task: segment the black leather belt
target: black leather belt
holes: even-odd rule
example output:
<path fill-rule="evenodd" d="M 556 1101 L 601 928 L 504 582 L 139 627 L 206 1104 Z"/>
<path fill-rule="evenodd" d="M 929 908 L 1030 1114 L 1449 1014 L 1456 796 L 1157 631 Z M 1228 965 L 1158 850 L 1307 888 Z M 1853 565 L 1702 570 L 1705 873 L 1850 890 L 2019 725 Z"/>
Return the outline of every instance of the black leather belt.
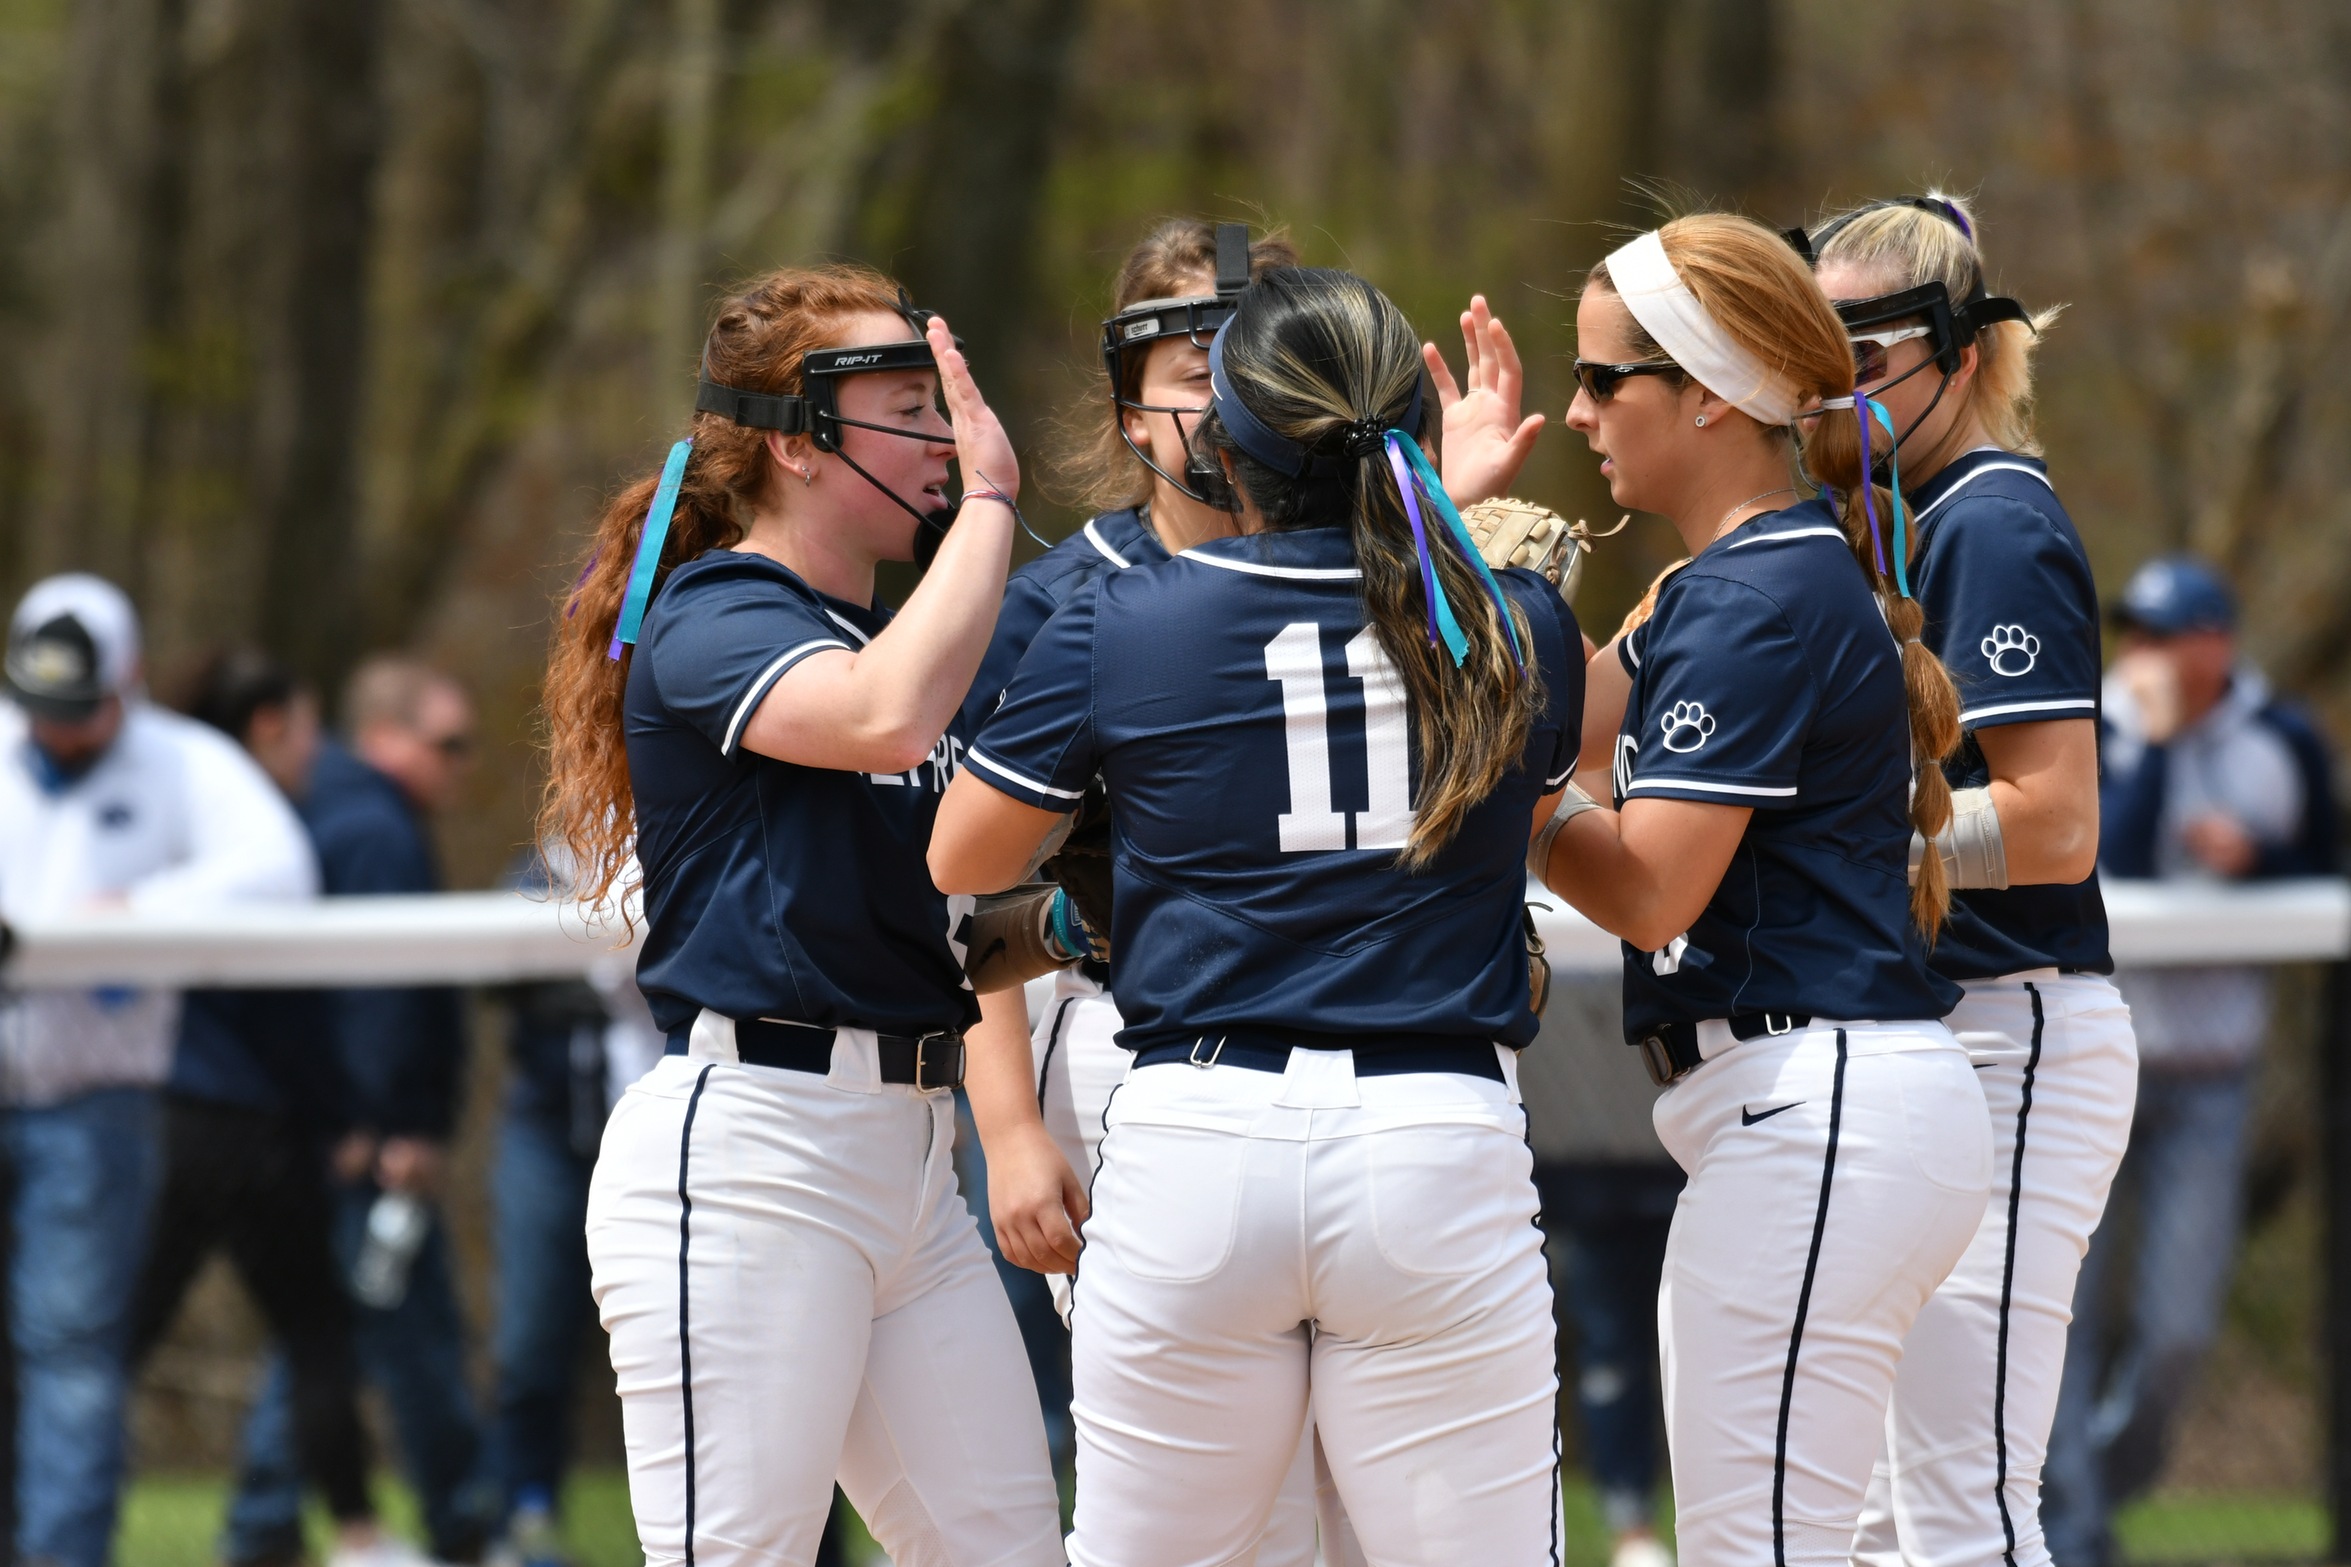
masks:
<path fill-rule="evenodd" d="M 830 1071 L 836 1029 L 769 1018 L 735 1020 L 737 1059 L 746 1064 L 825 1075 Z M 918 1036 L 876 1034 L 880 1078 L 883 1083 L 908 1084 L 925 1091 L 960 1087 L 964 1080 L 964 1044 L 959 1031 L 941 1031 Z M 668 1053 L 685 1054 L 689 1030 L 671 1036 Z"/>
<path fill-rule="evenodd" d="M 1703 1065 L 1696 1022 L 1665 1023 L 1635 1044 L 1653 1084 L 1667 1086 Z M 1806 1027 L 1813 1021 L 1809 1014 L 1752 1012 L 1733 1015 L 1723 1020 L 1735 1040 L 1744 1041 L 1760 1037 L 1785 1035 Z"/>
<path fill-rule="evenodd" d="M 1353 1047 L 1338 1044 L 1303 1046 L 1262 1035 L 1227 1033 L 1200 1036 L 1190 1041 L 1147 1046 L 1135 1052 L 1136 1067 L 1183 1062 L 1202 1069 L 1230 1065 L 1274 1074 L 1285 1071 L 1293 1048 L 1353 1048 L 1355 1075 L 1368 1076 L 1445 1072 L 1476 1076 L 1498 1082 L 1505 1080 L 1491 1045 L 1440 1036 L 1422 1036 L 1417 1039 L 1385 1037 L 1373 1045 Z"/>

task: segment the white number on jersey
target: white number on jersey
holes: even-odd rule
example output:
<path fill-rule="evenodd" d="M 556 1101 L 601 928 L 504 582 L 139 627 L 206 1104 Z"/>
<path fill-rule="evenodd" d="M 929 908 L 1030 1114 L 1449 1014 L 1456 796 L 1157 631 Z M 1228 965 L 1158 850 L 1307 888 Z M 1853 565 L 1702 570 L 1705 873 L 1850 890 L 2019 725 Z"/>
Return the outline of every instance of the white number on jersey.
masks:
<path fill-rule="evenodd" d="M 1406 844 L 1413 821 L 1409 768 L 1409 718 L 1403 681 L 1369 626 L 1346 645 L 1348 674 L 1364 684 L 1368 808 L 1345 814 L 1332 809 L 1331 764 L 1319 625 L 1293 622 L 1265 645 L 1266 676 L 1280 685 L 1284 713 L 1290 806 L 1277 820 L 1280 849 L 1283 853 L 1346 850 L 1351 817 L 1356 849 L 1399 849 Z"/>

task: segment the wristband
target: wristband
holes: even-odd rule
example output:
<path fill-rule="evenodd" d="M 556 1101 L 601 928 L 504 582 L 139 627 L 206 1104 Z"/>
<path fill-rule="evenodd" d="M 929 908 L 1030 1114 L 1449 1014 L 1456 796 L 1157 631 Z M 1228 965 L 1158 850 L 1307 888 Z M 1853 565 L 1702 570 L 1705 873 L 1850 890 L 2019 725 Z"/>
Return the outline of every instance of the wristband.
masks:
<path fill-rule="evenodd" d="M 1566 785 L 1553 815 L 1531 840 L 1527 857 L 1528 871 L 1538 880 L 1547 882 L 1547 867 L 1552 847 L 1559 833 L 1569 821 L 1586 812 L 1602 809 L 1601 805 L 1571 779 Z"/>
<path fill-rule="evenodd" d="M 1049 944 L 1066 955 L 1065 962 L 1072 962 L 1091 957 L 1099 961 L 1107 961 L 1106 944 L 1092 929 L 1065 890 L 1057 889 L 1047 908 L 1045 916 L 1045 934 Z"/>
<path fill-rule="evenodd" d="M 958 506 L 977 500 L 985 501 L 992 500 L 1003 504 L 1018 514 L 1017 504 L 1011 496 L 999 490 L 994 489 L 967 490 L 959 497 Z"/>

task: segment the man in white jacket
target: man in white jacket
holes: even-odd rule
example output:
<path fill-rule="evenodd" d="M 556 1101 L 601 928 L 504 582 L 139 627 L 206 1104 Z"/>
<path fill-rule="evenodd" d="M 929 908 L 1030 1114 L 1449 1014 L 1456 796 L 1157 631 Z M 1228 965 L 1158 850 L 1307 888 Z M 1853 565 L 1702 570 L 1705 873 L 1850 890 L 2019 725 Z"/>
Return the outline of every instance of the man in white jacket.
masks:
<path fill-rule="evenodd" d="M 18 1375 L 14 1552 L 19 1561 L 105 1567 L 122 1471 L 128 1320 L 157 1172 L 156 1091 L 168 1071 L 180 1000 L 175 992 L 126 985 L 85 990 L 0 991 L 0 1141 L 12 1174 L 8 1315 Z M 101 910 L 198 909 L 247 898 L 308 898 L 317 892 L 316 862 L 298 820 L 269 779 L 233 740 L 144 700 L 137 614 L 118 588 L 94 576 L 68 573 L 36 584 L 10 619 L 0 720 L 0 920 L 19 926 Z"/>

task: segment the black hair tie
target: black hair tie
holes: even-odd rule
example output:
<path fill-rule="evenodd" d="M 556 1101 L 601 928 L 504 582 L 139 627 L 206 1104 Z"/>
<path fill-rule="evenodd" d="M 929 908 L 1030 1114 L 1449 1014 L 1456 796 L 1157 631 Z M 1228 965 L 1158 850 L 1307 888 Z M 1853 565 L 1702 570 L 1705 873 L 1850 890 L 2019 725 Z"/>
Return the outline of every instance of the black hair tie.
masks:
<path fill-rule="evenodd" d="M 1342 425 L 1338 432 L 1339 449 L 1347 458 L 1359 460 L 1377 456 L 1382 450 L 1386 433 L 1390 427 L 1385 421 L 1377 419 L 1361 419 Z"/>

